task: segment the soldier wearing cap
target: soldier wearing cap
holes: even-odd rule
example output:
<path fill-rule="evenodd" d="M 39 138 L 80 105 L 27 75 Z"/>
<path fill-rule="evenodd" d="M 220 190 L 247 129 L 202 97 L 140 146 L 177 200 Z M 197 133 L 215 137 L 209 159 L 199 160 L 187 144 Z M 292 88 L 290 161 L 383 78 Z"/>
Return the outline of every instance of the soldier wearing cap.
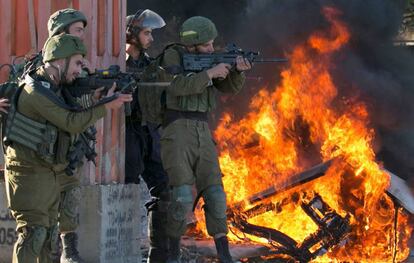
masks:
<path fill-rule="evenodd" d="M 94 107 L 80 111 L 65 103 L 61 84 L 70 85 L 80 73 L 83 65 L 83 59 L 86 54 L 86 48 L 80 39 L 74 36 L 64 34 L 49 38 L 44 48 L 43 66 L 38 67 L 34 73 L 26 76 L 24 83 L 12 101 L 5 130 L 6 160 L 6 190 L 9 208 L 17 223 L 18 240 L 15 244 L 13 254 L 13 263 L 39 263 L 51 262 L 50 254 L 56 249 L 58 208 L 60 196 L 60 188 L 58 175 L 63 173 L 68 164 L 67 155 L 71 147 L 76 142 L 76 136 L 105 115 L 107 110 L 120 108 L 124 103 L 133 100 L 130 95 L 120 94 L 105 104 L 98 104 Z"/>

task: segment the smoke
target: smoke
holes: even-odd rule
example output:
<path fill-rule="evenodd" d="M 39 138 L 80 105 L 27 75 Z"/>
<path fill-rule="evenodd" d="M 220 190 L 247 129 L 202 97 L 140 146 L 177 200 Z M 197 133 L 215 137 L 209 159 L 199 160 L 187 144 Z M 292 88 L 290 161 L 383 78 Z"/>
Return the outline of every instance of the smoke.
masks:
<path fill-rule="evenodd" d="M 264 57 L 282 57 L 292 51 L 295 46 L 305 41 L 312 32 L 330 27 L 321 12 L 323 6 L 334 6 L 342 12 L 341 18 L 349 27 L 351 34 L 351 42 L 335 58 L 337 62 L 332 72 L 334 81 L 340 89 L 339 93 L 344 96 L 357 96 L 367 103 L 372 119 L 372 124 L 376 130 L 378 158 L 383 161 L 385 167 L 406 179 L 414 175 L 414 102 L 414 53 L 405 47 L 396 47 L 393 42 L 401 24 L 405 0 L 337 0 L 333 1 L 317 0 L 231 0 L 194 1 L 190 0 L 144 0 L 142 1 L 129 1 L 128 14 L 132 14 L 137 8 L 149 8 L 159 13 L 167 22 L 167 27 L 154 33 L 158 41 L 152 50 L 153 54 L 160 52 L 166 43 L 178 41 L 177 33 L 180 25 L 185 19 L 194 15 L 202 15 L 210 18 L 216 23 L 220 36 L 216 42 L 220 47 L 227 43 L 235 43 L 247 50 L 260 51 Z M 229 110 L 241 116 L 247 111 L 250 99 L 260 87 L 268 86 L 273 87 L 279 80 L 279 74 L 284 65 L 271 65 L 256 65 L 249 74 L 249 78 L 261 77 L 263 81 L 248 80 L 246 87 L 240 94 L 232 98 L 226 97 L 221 98 L 223 104 L 212 120 L 216 122 L 221 110 Z"/>

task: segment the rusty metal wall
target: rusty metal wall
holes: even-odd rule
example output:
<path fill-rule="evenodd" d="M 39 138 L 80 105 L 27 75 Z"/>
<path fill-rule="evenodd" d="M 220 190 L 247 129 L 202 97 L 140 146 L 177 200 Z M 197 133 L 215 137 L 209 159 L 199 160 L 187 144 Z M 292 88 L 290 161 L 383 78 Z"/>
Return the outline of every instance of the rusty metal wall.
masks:
<path fill-rule="evenodd" d="M 51 13 L 63 8 L 71 7 L 82 11 L 88 19 L 85 41 L 88 48 L 88 59 L 93 67 L 103 68 L 115 63 L 125 69 L 125 37 L 124 33 L 126 12 L 126 0 L 0 0 L 0 64 L 10 63 L 22 56 L 35 53 L 41 49 L 47 37 L 47 21 Z M 124 135 L 125 131 L 122 111 L 108 113 L 106 118 L 97 123 L 98 135 L 98 143 L 97 147 L 98 155 L 96 168 L 91 163 L 84 166 L 82 173 L 82 182 L 86 184 L 106 184 L 114 182 L 120 183 L 124 182 Z M 7 79 L 8 68 L 4 67 L 0 72 L 0 83 Z"/>

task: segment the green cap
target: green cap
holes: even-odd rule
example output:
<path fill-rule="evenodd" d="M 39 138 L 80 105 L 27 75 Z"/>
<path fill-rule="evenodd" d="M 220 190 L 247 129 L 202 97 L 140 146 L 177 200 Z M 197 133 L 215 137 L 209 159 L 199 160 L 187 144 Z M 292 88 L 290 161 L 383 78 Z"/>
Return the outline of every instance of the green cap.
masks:
<path fill-rule="evenodd" d="M 207 42 L 216 38 L 218 34 L 215 24 L 209 19 L 205 17 L 199 16 L 195 16 L 186 20 L 182 25 L 180 31 L 180 39 L 183 44 L 188 45 L 194 45 L 203 44 Z"/>
<path fill-rule="evenodd" d="M 77 10 L 69 8 L 65 9 L 59 10 L 52 14 L 49 19 L 47 24 L 48 28 L 49 37 L 53 36 L 59 33 L 65 29 L 65 28 L 73 23 L 81 21 L 82 23 L 83 21 L 85 28 L 87 25 L 87 20 L 84 14 L 81 12 Z"/>
<path fill-rule="evenodd" d="M 48 39 L 44 47 L 43 52 L 44 52 L 43 57 L 43 61 L 44 63 L 59 59 L 66 58 L 70 57 L 76 54 L 80 54 L 84 56 L 87 54 L 86 48 L 81 39 L 75 36 L 70 35 L 66 34 L 59 34 L 61 35 L 54 36 Z"/>

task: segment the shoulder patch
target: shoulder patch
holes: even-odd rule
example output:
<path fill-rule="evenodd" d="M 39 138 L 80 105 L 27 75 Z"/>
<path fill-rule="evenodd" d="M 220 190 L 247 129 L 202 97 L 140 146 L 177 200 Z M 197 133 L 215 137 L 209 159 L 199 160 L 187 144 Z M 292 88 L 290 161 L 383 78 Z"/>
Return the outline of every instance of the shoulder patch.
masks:
<path fill-rule="evenodd" d="M 51 86 L 50 83 L 44 81 L 40 81 L 40 82 L 42 85 L 44 87 L 48 89 L 50 89 Z"/>

